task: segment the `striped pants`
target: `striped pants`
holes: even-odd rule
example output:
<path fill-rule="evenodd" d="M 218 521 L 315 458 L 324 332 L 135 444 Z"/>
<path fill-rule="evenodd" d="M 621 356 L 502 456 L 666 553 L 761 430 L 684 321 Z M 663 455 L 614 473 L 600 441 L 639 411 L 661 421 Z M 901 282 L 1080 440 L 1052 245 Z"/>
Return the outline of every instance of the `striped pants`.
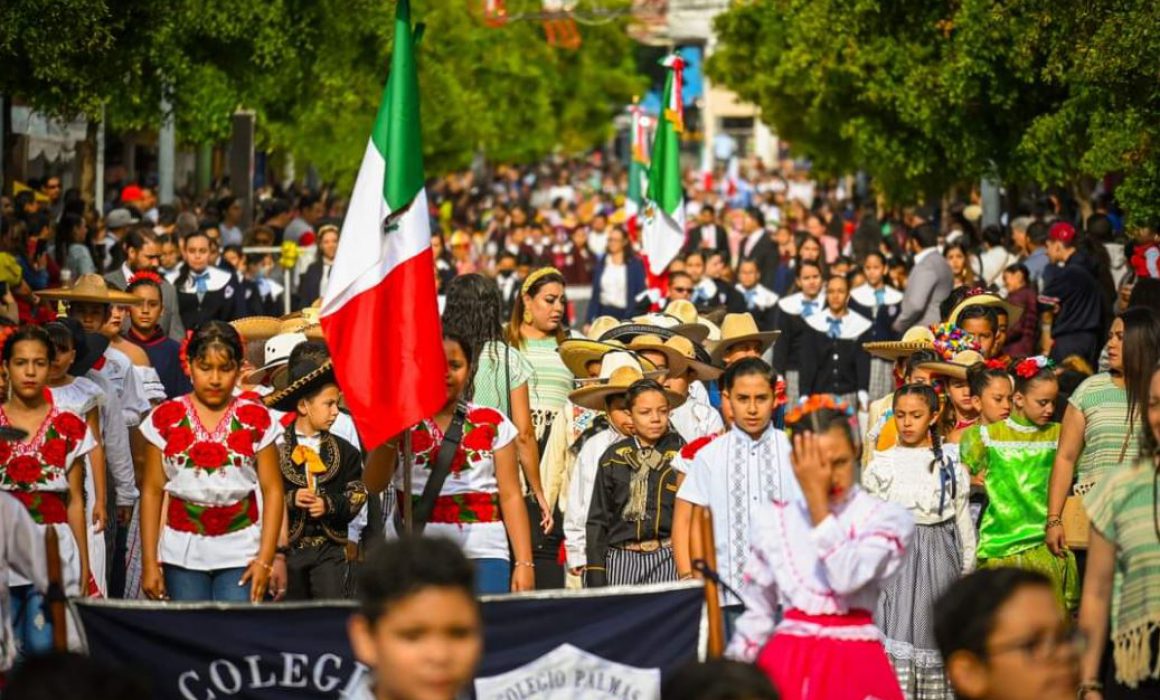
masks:
<path fill-rule="evenodd" d="M 664 547 L 652 552 L 639 552 L 611 547 L 607 550 L 606 561 L 607 584 L 611 586 L 616 585 L 629 585 L 672 582 L 678 579 L 671 547 Z"/>

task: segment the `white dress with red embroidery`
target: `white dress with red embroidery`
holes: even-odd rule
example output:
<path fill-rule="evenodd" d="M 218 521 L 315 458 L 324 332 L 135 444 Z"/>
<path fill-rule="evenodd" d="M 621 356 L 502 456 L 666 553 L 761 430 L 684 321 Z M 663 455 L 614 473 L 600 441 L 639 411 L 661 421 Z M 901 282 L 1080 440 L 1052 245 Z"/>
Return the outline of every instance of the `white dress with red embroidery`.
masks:
<path fill-rule="evenodd" d="M 246 566 L 256 556 L 260 546 L 260 493 L 255 454 L 274 443 L 280 428 L 263 405 L 247 401 L 233 399 L 216 427 L 202 426 L 191 399 L 188 395 L 161 404 L 140 424 L 142 435 L 161 451 L 169 500 L 159 544 L 159 562 L 187 569 L 205 571 Z"/>
<path fill-rule="evenodd" d="M 79 549 L 68 523 L 67 502 L 69 489 L 68 474 L 76 460 L 88 454 L 96 445 L 85 421 L 73 413 L 59 409 L 53 406 L 37 433 L 23 442 L 0 442 L 0 488 L 12 494 L 21 502 L 37 524 L 41 534 L 50 526 L 57 531 L 65 591 L 70 596 L 80 595 L 80 562 Z M 12 586 L 28 585 L 32 582 L 10 571 L 8 584 Z M 0 426 L 9 426 L 10 422 L 5 412 L 0 407 Z"/>
<path fill-rule="evenodd" d="M 855 486 L 848 498 L 832 508 L 830 516 L 814 527 L 805 502 L 779 502 L 754 514 L 751 551 L 744 570 L 740 594 L 746 609 L 726 650 L 727 656 L 745 661 L 756 661 L 774 680 L 783 698 L 827 698 L 831 700 L 858 700 L 871 697 L 884 699 L 902 697 L 881 643 L 882 637 L 871 618 L 883 586 L 898 570 L 914 532 L 913 518 L 903 507 L 879 500 Z M 775 613 L 780 605 L 785 618 L 775 626 Z M 837 671 L 842 667 L 861 669 L 857 675 Z"/>
<path fill-rule="evenodd" d="M 500 514 L 494 452 L 513 442 L 517 435 L 517 429 L 505 416 L 494 409 L 468 404 L 461 442 L 423 535 L 448 538 L 458 543 L 469 559 L 509 559 L 508 539 Z M 412 497 L 417 500 L 422 494 L 442 442 L 443 434 L 433 420 L 428 419 L 412 428 L 412 447 L 415 454 L 412 476 Z M 401 471 L 397 471 L 394 480 L 396 489 L 402 494 L 403 480 Z"/>

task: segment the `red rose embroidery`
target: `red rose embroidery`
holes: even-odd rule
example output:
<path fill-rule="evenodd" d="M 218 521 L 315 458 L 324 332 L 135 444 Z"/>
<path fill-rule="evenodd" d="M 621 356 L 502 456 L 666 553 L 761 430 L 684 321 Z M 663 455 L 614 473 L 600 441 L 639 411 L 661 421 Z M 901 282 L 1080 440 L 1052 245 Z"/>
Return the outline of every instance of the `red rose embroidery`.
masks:
<path fill-rule="evenodd" d="M 200 516 L 201 523 L 206 533 L 213 534 L 225 534 L 233 520 L 237 517 L 239 509 L 234 506 L 229 507 L 207 508 Z"/>
<path fill-rule="evenodd" d="M 38 509 L 44 523 L 58 523 L 67 522 L 67 508 L 63 498 L 55 497 L 56 493 L 46 497 L 42 497 L 38 505 Z"/>
<path fill-rule="evenodd" d="M 252 431 L 244 429 L 230 433 L 227 439 L 227 444 L 230 450 L 237 454 L 247 457 L 251 457 L 255 454 L 254 445 L 254 436 Z"/>
<path fill-rule="evenodd" d="M 225 463 L 228 458 L 227 448 L 219 443 L 201 441 L 196 443 L 190 448 L 189 453 L 190 458 L 195 465 L 206 470 L 211 470 L 219 468 Z"/>
<path fill-rule="evenodd" d="M 497 411 L 493 409 L 484 407 L 485 408 L 476 408 L 468 413 L 467 418 L 473 425 L 487 424 L 493 426 L 498 426 L 503 420 L 502 415 Z"/>
<path fill-rule="evenodd" d="M 42 458 L 46 464 L 60 468 L 64 467 L 68 452 L 68 443 L 63 439 L 59 438 L 55 438 L 46 441 L 41 448 L 40 453 Z"/>
<path fill-rule="evenodd" d="M 10 443 L 6 442 L 0 442 L 0 463 L 7 462 L 11 457 L 12 453 L 12 449 Z"/>
<path fill-rule="evenodd" d="M 77 441 L 84 437 L 86 429 L 85 423 L 73 413 L 60 413 L 52 425 L 57 433 L 66 438 Z"/>
<path fill-rule="evenodd" d="M 175 530 L 183 532 L 191 532 L 196 531 L 197 527 L 190 517 L 188 512 L 183 504 L 177 501 L 171 501 L 171 505 L 168 511 L 168 518 L 167 523 L 169 527 Z"/>
<path fill-rule="evenodd" d="M 245 403 L 237 409 L 236 414 L 237 418 L 244 424 L 257 430 L 262 433 L 269 428 L 271 424 L 271 420 L 269 412 L 265 407 L 255 404 L 249 403 Z"/>
<path fill-rule="evenodd" d="M 492 449 L 495 436 L 495 428 L 489 424 L 477 424 L 465 436 L 462 443 L 465 448 L 472 451 L 489 451 Z"/>
<path fill-rule="evenodd" d="M 185 408 L 180 402 L 175 400 L 166 402 L 160 405 L 153 411 L 151 419 L 154 426 L 157 430 L 163 434 L 170 428 L 180 422 L 185 418 Z"/>
<path fill-rule="evenodd" d="M 411 440 L 413 453 L 418 454 L 423 454 L 429 452 L 434 445 L 434 439 L 428 430 L 417 428 L 412 431 Z"/>
<path fill-rule="evenodd" d="M 466 463 L 466 452 L 461 448 L 457 449 L 453 458 L 452 459 L 450 467 L 450 472 L 456 474 L 460 473 L 465 467 Z"/>
<path fill-rule="evenodd" d="M 33 484 L 38 482 L 42 478 L 43 470 L 42 466 L 38 460 L 30 456 L 25 455 L 17 457 L 9 462 L 7 466 L 7 475 L 9 480 L 18 484 Z"/>
<path fill-rule="evenodd" d="M 236 398 L 240 401 L 247 402 L 260 403 L 262 399 L 261 395 L 254 391 L 246 391 L 239 394 Z"/>
<path fill-rule="evenodd" d="M 167 438 L 165 450 L 165 455 L 171 457 L 185 452 L 195 442 L 195 437 L 192 429 L 186 426 L 177 426 L 170 429 Z"/>

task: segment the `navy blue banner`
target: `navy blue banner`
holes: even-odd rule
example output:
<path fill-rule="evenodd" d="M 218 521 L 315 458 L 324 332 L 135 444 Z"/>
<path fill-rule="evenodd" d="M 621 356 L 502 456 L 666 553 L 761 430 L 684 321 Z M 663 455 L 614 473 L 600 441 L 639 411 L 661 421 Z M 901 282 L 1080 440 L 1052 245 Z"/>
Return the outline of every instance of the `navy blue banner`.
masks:
<path fill-rule="evenodd" d="M 149 675 L 155 700 L 347 698 L 365 682 L 366 669 L 352 659 L 345 628 L 353 607 L 348 603 L 237 605 L 189 604 L 111 601 L 75 601 L 90 653 L 95 658 Z M 484 599 L 485 653 L 477 675 L 488 697 L 603 697 L 605 692 L 623 693 L 616 665 L 650 670 L 659 677 L 696 658 L 703 604 L 703 589 L 693 584 L 575 593 L 558 592 L 496 597 Z M 569 653 L 585 656 L 589 663 L 609 663 L 585 673 L 575 670 L 584 665 L 570 660 Z M 534 666 L 541 658 L 556 665 L 545 670 Z M 510 680 L 511 690 L 494 690 Z M 627 668 L 624 678 L 638 680 Z M 528 679 L 519 677 L 527 667 Z"/>

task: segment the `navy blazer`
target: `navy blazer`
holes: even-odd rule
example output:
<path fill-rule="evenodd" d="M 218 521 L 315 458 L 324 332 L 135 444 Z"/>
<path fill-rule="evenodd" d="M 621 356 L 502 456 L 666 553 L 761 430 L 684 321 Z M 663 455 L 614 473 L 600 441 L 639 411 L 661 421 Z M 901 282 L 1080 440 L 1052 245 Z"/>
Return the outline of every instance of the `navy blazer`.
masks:
<path fill-rule="evenodd" d="M 586 322 L 590 322 L 596 318 L 605 315 L 612 316 L 620 320 L 624 320 L 635 314 L 636 300 L 645 290 L 647 286 L 645 269 L 642 260 L 634 255 L 626 256 L 627 297 L 619 308 L 608 307 L 601 304 L 601 283 L 606 256 L 602 255 L 597 259 L 593 270 L 591 298 L 587 307 Z"/>

